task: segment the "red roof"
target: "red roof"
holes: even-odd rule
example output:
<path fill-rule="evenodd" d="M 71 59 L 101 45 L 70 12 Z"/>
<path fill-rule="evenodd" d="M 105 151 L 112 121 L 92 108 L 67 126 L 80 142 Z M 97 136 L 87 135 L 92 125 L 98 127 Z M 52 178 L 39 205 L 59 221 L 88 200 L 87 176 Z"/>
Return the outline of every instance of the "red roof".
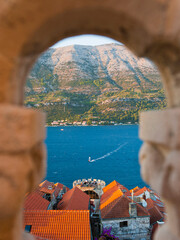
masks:
<path fill-rule="evenodd" d="M 52 193 L 56 190 L 54 189 L 49 189 L 45 187 L 43 187 L 39 190 L 42 192 L 48 194 L 54 194 Z"/>
<path fill-rule="evenodd" d="M 33 192 L 31 193 L 27 195 L 26 194 L 24 205 L 24 209 L 27 210 L 47 210 L 48 207 L 50 203 L 49 201 L 45 199 L 36 192 Z"/>
<path fill-rule="evenodd" d="M 166 212 L 165 209 L 164 203 L 160 200 L 158 199 L 154 200 L 153 201 L 154 205 L 158 208 L 160 212 L 164 214 Z"/>
<path fill-rule="evenodd" d="M 103 191 L 104 193 L 116 186 L 118 186 L 118 188 L 122 190 L 123 193 L 130 191 L 125 187 L 119 183 L 115 180 L 103 188 Z"/>
<path fill-rule="evenodd" d="M 70 190 L 63 195 L 62 200 L 58 203 L 57 208 L 57 209 L 62 210 L 88 210 L 89 208 L 90 197 L 85 193 L 83 191 L 76 187 L 74 187 L 74 188 Z"/>
<path fill-rule="evenodd" d="M 39 185 L 38 187 L 34 189 L 31 193 L 27 193 L 25 197 L 24 209 L 27 210 L 44 210 L 48 208 L 48 206 L 50 203 L 49 201 L 43 198 L 43 197 L 45 194 L 46 193 L 50 194 L 54 194 L 55 198 L 57 197 L 60 191 L 61 190 L 62 190 L 64 185 L 60 183 L 57 183 L 55 184 L 46 180 L 40 184 Z M 70 189 L 66 187 L 66 191 L 68 191 Z"/>
<path fill-rule="evenodd" d="M 159 199 L 148 199 L 146 200 L 147 204 L 147 208 L 149 209 L 154 206 L 156 206 L 159 210 L 160 212 L 164 214 L 165 212 L 165 207 L 163 202 Z"/>
<path fill-rule="evenodd" d="M 155 201 L 151 200 L 153 199 L 148 199 L 146 200 L 147 204 L 147 207 L 146 207 L 148 211 L 149 212 L 151 217 L 150 218 L 150 224 L 152 224 L 156 223 L 156 222 L 161 220 L 165 218 L 164 217 L 163 212 L 162 214 L 156 205 Z"/>
<path fill-rule="evenodd" d="M 162 213 L 160 212 L 156 206 L 152 207 L 154 208 L 148 209 L 148 211 L 150 214 L 150 224 L 152 224 L 156 223 L 156 222 L 164 219 L 164 217 Z"/>
<path fill-rule="evenodd" d="M 144 192 L 148 191 L 149 193 L 153 190 L 148 189 L 150 188 L 144 187 L 138 190 L 139 191 L 134 192 L 134 196 L 138 196 L 143 194 Z"/>
<path fill-rule="evenodd" d="M 104 193 L 101 197 L 100 205 L 101 213 L 102 218 L 106 219 L 107 218 L 121 218 L 130 217 L 129 212 L 129 203 L 131 200 L 126 197 L 131 195 L 130 191 L 122 185 L 115 181 L 114 181 L 108 185 L 104 188 L 103 189 Z M 164 209 L 164 205 L 161 201 L 159 196 L 155 193 L 154 192 L 154 196 L 151 200 L 150 198 L 146 199 L 147 205 L 146 209 L 137 203 L 136 202 L 137 206 L 138 213 L 137 211 L 138 216 L 146 216 L 150 215 L 150 223 L 153 224 L 158 221 L 163 219 L 164 215 L 162 214 L 166 211 Z M 132 189 L 134 193 L 134 196 L 142 196 L 144 192 L 148 191 L 149 193 L 153 191 L 147 187 L 143 187 L 141 190 L 139 187 L 134 187 L 136 188 Z M 120 193 L 118 196 L 118 189 L 123 192 L 122 197 Z"/>
<path fill-rule="evenodd" d="M 55 192 L 54 193 L 55 197 L 57 197 L 60 191 L 63 190 L 64 185 L 60 183 L 56 183 L 55 185 L 54 183 L 55 188 Z M 65 186 L 66 193 L 68 190 L 69 192 L 69 188 Z"/>
<path fill-rule="evenodd" d="M 122 196 L 123 194 L 123 193 L 119 188 L 118 190 L 112 193 L 106 200 L 107 201 L 102 202 L 100 205 L 100 209 L 104 208 L 105 207 L 115 200 Z"/>
<path fill-rule="evenodd" d="M 53 184 L 60 189 L 63 189 L 64 185 L 60 183 L 55 183 L 57 184 Z M 68 189 L 70 188 L 66 187 L 66 191 L 70 190 Z"/>
<path fill-rule="evenodd" d="M 104 193 L 102 195 L 100 201 L 102 203 L 106 201 L 113 193 L 119 189 L 117 185 L 113 187 L 108 190 Z"/>
<path fill-rule="evenodd" d="M 118 198 L 109 204 L 101 210 L 101 217 L 104 219 L 121 218 L 126 218 L 130 217 L 129 212 L 129 203 L 132 201 L 124 195 L 122 195 L 122 196 Z M 141 206 L 137 203 L 136 202 L 137 208 L 137 216 L 149 216 L 149 215 L 148 211 Z"/>
<path fill-rule="evenodd" d="M 24 229 L 26 225 L 31 225 L 31 229 L 30 233 L 36 236 L 38 236 L 46 239 L 55 240 L 90 240 L 91 238 L 90 219 L 89 213 L 90 214 L 88 210 L 76 211 L 69 211 L 51 210 L 47 210 L 49 211 L 43 210 L 45 211 L 25 211 L 24 214 Z"/>
<path fill-rule="evenodd" d="M 44 193 L 51 194 L 55 193 L 54 194 L 56 198 L 57 197 L 61 189 L 62 191 L 64 186 L 64 185 L 60 183 L 57 183 L 55 184 L 46 180 L 40 184 L 39 185 L 39 190 Z M 66 192 L 70 189 L 67 187 L 65 187 Z"/>
<path fill-rule="evenodd" d="M 39 184 L 40 189 L 41 188 L 45 187 L 43 188 L 48 188 L 49 186 L 53 187 L 54 185 L 54 183 L 52 182 L 50 182 L 46 180 L 45 181 Z"/>
<path fill-rule="evenodd" d="M 154 203 L 152 199 L 148 198 L 147 200 L 146 198 L 147 207 L 145 208 L 149 209 L 154 207 Z"/>
<path fill-rule="evenodd" d="M 132 193 L 133 190 L 133 194 L 134 193 L 140 190 L 141 189 L 137 186 L 129 191 L 131 192 L 129 193 Z"/>
<path fill-rule="evenodd" d="M 130 196 L 131 194 L 129 190 L 127 188 L 120 184 L 118 184 L 119 189 L 121 189 L 124 194 Z"/>
<path fill-rule="evenodd" d="M 129 190 L 125 187 L 116 181 L 115 180 L 109 184 L 104 188 L 103 187 L 103 191 L 104 193 L 102 195 L 100 200 L 101 204 L 102 204 L 110 198 L 113 194 L 114 193 L 119 189 L 122 193 L 123 194 L 127 196 L 130 196 L 131 194 Z"/>

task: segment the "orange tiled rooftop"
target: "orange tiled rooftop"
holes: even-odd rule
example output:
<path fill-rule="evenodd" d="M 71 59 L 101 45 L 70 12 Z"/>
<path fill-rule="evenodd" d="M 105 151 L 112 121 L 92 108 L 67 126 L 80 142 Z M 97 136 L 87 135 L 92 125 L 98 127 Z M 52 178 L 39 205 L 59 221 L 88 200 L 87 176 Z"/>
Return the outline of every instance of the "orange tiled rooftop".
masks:
<path fill-rule="evenodd" d="M 76 187 L 74 187 L 74 188 L 70 190 L 63 195 L 62 200 L 58 203 L 57 208 L 59 210 L 88 210 L 90 201 L 90 197 L 85 193 L 83 191 Z"/>
<path fill-rule="evenodd" d="M 108 219 L 117 218 L 130 218 L 129 209 L 129 204 L 131 201 L 129 198 L 124 195 L 122 195 L 103 208 L 101 210 L 101 215 L 103 219 L 105 219 L 110 218 Z M 146 209 L 138 204 L 139 203 L 136 203 L 137 207 L 137 216 L 146 216 L 150 215 Z"/>
<path fill-rule="evenodd" d="M 66 240 L 90 240 L 91 238 L 90 220 L 89 215 L 89 211 L 87 210 L 77 210 L 79 211 L 74 210 L 68 211 L 55 210 L 51 210 L 45 211 L 47 210 L 37 211 L 39 210 L 35 211 L 25 211 L 24 214 L 24 227 L 27 225 L 31 226 L 31 230 L 30 233 L 36 236 L 41 237 L 46 239 L 55 240 L 65 239 Z"/>

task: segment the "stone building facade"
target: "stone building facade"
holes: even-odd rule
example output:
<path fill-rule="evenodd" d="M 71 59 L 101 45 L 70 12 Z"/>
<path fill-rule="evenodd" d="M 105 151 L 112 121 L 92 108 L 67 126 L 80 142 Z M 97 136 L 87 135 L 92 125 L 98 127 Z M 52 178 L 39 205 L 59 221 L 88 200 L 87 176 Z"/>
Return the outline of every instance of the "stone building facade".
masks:
<path fill-rule="evenodd" d="M 112 227 L 111 233 L 123 240 L 150 240 L 150 216 L 145 216 L 143 217 L 128 218 L 110 219 L 106 219 L 102 220 L 103 227 L 107 228 L 111 228 Z"/>
<path fill-rule="evenodd" d="M 111 194 L 116 186 L 107 190 L 102 196 L 100 208 L 101 212 L 102 222 L 104 228 L 112 228 L 111 232 L 116 236 L 123 240 L 134 240 L 132 239 L 139 240 L 150 240 L 151 231 L 150 220 L 150 215 L 147 209 L 142 206 L 138 203 L 133 201 L 130 197 L 128 192 L 121 192 L 118 197 L 117 193 L 123 190 L 117 189 L 111 196 Z M 122 189 L 121 185 L 118 186 Z M 110 183 L 107 187 L 111 185 Z"/>
<path fill-rule="evenodd" d="M 105 186 L 106 185 L 105 181 L 98 179 L 79 179 L 80 180 L 75 180 L 73 183 L 73 188 L 76 187 L 77 187 L 90 196 L 91 201 L 94 203 L 95 207 L 95 212 L 98 212 L 99 210 L 100 198 L 103 193 L 103 190 L 102 190 Z"/>
<path fill-rule="evenodd" d="M 0 210 L 0 240 L 12 240 L 33 239 L 23 232 L 22 221 L 22 211 L 25 194 L 37 186 L 44 177 L 46 172 L 46 152 L 44 144 L 45 134 L 45 118 L 44 114 L 23 107 L 25 82 L 29 71 L 35 61 L 42 52 L 61 39 L 71 36 L 88 33 L 109 36 L 123 43 L 139 57 L 148 57 L 156 64 L 161 73 L 169 108 L 163 111 L 151 111 L 140 114 L 140 138 L 145 142 L 140 153 L 141 170 L 143 178 L 165 201 L 167 213 L 167 222 L 158 230 L 154 240 L 180 240 L 180 208 L 179 204 L 180 198 L 180 129 L 179 124 L 180 118 L 180 4 L 178 0 L 99 0 L 68 0 L 56 0 L 52 1 L 40 0 L 15 0 L 7 1 L 1 0 L 0 25 L 0 144 L 0 171 L 1 175 L 0 182 L 1 187 Z"/>

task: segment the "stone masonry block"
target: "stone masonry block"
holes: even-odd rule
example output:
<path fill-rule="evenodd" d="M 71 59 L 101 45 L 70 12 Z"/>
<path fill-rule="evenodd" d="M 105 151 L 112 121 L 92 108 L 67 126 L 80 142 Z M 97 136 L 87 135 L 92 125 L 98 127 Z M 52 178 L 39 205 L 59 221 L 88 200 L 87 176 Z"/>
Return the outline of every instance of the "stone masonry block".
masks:
<path fill-rule="evenodd" d="M 168 109 L 161 111 L 156 111 L 142 112 L 140 115 L 140 128 L 139 135 L 142 140 L 145 141 L 151 142 L 157 144 L 168 146 L 172 148 L 180 148 L 180 108 L 176 108 L 172 109 Z"/>
<path fill-rule="evenodd" d="M 12 99 L 14 88 L 12 81 L 10 81 L 13 69 L 13 65 L 8 59 L 1 55 L 0 56 L 0 90 L 0 102 L 10 102 Z"/>
<path fill-rule="evenodd" d="M 23 107 L 8 105 L 0 105 L 0 152 L 17 152 L 26 150 L 30 149 L 35 145 L 40 142 L 42 142 L 45 138 L 45 114 L 31 109 L 27 109 Z"/>
<path fill-rule="evenodd" d="M 0 221 L 4 218 L 9 218 L 16 215 L 20 209 L 23 203 L 23 200 L 26 193 L 31 190 L 31 176 L 33 173 L 35 169 L 30 155 L 29 152 L 22 152 L 24 153 L 10 154 L 0 154 L 0 183 L 1 187 L 0 210 Z"/>

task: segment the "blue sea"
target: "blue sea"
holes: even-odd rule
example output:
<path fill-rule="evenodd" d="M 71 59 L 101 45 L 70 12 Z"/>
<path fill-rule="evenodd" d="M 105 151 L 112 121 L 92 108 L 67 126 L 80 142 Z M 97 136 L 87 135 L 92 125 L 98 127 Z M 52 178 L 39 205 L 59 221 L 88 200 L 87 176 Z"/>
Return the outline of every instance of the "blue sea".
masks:
<path fill-rule="evenodd" d="M 115 180 L 130 189 L 136 186 L 142 187 L 146 185 L 141 178 L 140 173 L 140 167 L 138 161 L 138 152 L 143 142 L 138 137 L 138 125 L 121 125 L 119 126 L 89 126 L 85 127 L 81 126 L 53 127 L 47 127 L 47 137 L 46 141 L 47 149 L 47 174 L 46 179 L 53 182 L 59 182 L 71 188 L 74 180 L 85 178 L 103 179 L 108 185 L 111 181 Z M 88 162 L 89 157 L 91 157 L 92 162 Z"/>

